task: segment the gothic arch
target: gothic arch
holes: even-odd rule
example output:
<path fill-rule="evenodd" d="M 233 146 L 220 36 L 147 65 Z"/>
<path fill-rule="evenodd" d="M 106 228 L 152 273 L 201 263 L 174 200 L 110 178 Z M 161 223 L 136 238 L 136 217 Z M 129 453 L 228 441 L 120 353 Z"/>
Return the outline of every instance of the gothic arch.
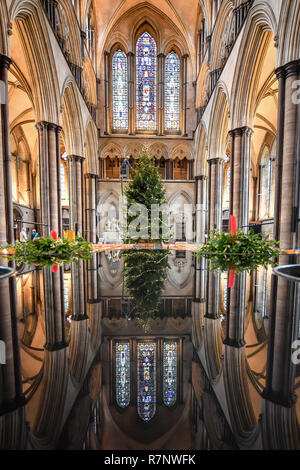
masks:
<path fill-rule="evenodd" d="M 8 14 L 6 2 L 0 2 L 0 53 L 4 55 L 8 55 L 9 53 L 9 48 L 6 31 L 7 31 L 8 19 Z"/>
<path fill-rule="evenodd" d="M 79 99 L 76 85 L 75 85 L 73 77 L 69 76 L 65 81 L 63 88 L 61 100 L 62 106 L 62 125 L 65 135 L 65 139 L 66 151 L 68 155 L 84 156 L 84 135 L 82 119 L 82 115 L 80 111 Z"/>
<path fill-rule="evenodd" d="M 113 142 L 112 143 L 106 144 L 100 152 L 100 158 L 103 159 L 107 158 L 108 157 L 112 159 L 116 158 L 116 157 L 120 159 L 121 158 L 123 157 L 123 153 L 120 147 L 120 146 Z"/>
<path fill-rule="evenodd" d="M 59 90 L 56 63 L 50 46 L 51 42 L 47 32 L 47 28 L 44 15 L 40 7 L 40 2 L 37 0 L 14 0 L 11 5 L 9 13 L 10 21 L 13 26 L 13 32 L 19 36 L 26 60 L 26 64 L 28 68 L 28 73 L 32 81 L 32 89 L 35 105 L 37 122 L 44 120 L 50 122 L 55 123 L 59 123 Z"/>
<path fill-rule="evenodd" d="M 97 139 L 97 130 L 93 122 L 90 120 L 87 125 L 85 133 L 86 139 L 85 137 L 86 160 L 86 167 L 88 172 L 95 174 L 97 173 L 97 160 L 98 162 L 97 153 L 97 148 L 98 144 Z"/>
<path fill-rule="evenodd" d="M 254 104 L 256 101 L 256 97 L 259 91 L 259 83 L 268 51 L 272 44 L 272 40 L 277 31 L 276 21 L 272 10 L 265 2 L 261 2 L 251 9 L 247 18 L 246 29 L 244 33 L 240 49 L 243 52 L 238 59 L 235 70 L 231 103 L 232 129 L 244 126 L 252 126 L 254 117 Z M 274 57 L 275 55 L 275 47 L 274 49 Z"/>
<path fill-rule="evenodd" d="M 197 176 L 204 175 L 208 175 L 207 162 L 207 151 L 208 147 L 207 140 L 207 133 L 205 125 L 202 121 L 198 127 L 197 134 L 195 138 L 195 151 L 194 149 L 195 157 L 195 175 Z"/>
<path fill-rule="evenodd" d="M 224 158 L 226 153 L 226 145 L 229 128 L 228 109 L 228 104 L 227 97 L 222 86 L 219 85 L 215 95 L 211 113 L 210 130 L 208 138 L 209 144 L 209 158 Z"/>
<path fill-rule="evenodd" d="M 213 39 L 211 47 L 212 52 L 211 53 L 210 69 L 212 71 L 222 67 L 222 59 L 226 57 L 226 50 L 223 49 L 227 45 L 232 44 L 233 39 L 232 34 L 232 30 L 234 19 L 233 8 L 234 10 L 234 5 L 232 1 L 227 1 L 222 3 L 220 10 L 219 10 L 217 22 L 214 30 Z"/>
<path fill-rule="evenodd" d="M 282 8 L 280 13 L 280 17 L 282 19 L 278 33 L 278 38 L 283 39 L 280 41 L 279 60 L 279 66 L 284 65 L 295 60 L 298 60 L 300 55 L 300 6 L 299 2 L 294 2 L 291 0 L 286 1 L 282 2 Z"/>

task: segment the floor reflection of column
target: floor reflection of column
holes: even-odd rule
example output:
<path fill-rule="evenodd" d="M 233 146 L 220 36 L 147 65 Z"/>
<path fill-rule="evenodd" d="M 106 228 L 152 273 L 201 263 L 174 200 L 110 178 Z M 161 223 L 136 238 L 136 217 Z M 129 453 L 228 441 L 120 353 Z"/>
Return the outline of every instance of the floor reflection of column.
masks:
<path fill-rule="evenodd" d="M 25 414 L 25 399 L 22 389 L 22 382 L 20 356 L 20 351 L 18 325 L 18 317 L 16 287 L 16 281 L 14 277 L 10 279 L 0 281 L 0 296 L 1 300 L 0 307 L 0 340 L 5 344 L 5 363 L 0 365 L 0 449 L 22 449 L 25 445 L 26 437 Z"/>
<path fill-rule="evenodd" d="M 300 443 L 296 414 L 295 375 L 297 366 L 293 363 L 292 356 L 294 351 L 292 343 L 300 337 L 298 328 L 300 309 L 300 294 L 298 285 L 273 276 L 271 291 L 271 312 L 269 334 L 266 387 L 263 394 L 265 401 L 264 405 L 265 417 L 263 422 L 265 433 L 265 444 L 268 449 L 299 449 Z M 277 76 L 279 83 L 278 110 L 278 126 L 275 212 L 275 238 L 281 241 L 281 249 L 294 249 L 298 247 L 299 227 L 297 223 L 297 219 L 299 212 L 299 170 L 299 141 L 300 123 L 299 108 L 294 99 L 294 84 L 300 77 L 300 60 L 284 66 L 277 70 Z M 298 261 L 292 256 L 281 256 L 280 265 L 294 264 Z"/>

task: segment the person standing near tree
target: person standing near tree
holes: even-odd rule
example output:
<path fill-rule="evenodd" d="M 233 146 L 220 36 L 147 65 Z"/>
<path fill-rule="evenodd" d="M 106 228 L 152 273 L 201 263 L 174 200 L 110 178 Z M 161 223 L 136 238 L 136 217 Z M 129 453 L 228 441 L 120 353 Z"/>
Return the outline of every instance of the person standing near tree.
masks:
<path fill-rule="evenodd" d="M 25 243 L 27 240 L 27 236 L 25 231 L 23 227 L 20 232 L 20 241 L 21 243 Z"/>

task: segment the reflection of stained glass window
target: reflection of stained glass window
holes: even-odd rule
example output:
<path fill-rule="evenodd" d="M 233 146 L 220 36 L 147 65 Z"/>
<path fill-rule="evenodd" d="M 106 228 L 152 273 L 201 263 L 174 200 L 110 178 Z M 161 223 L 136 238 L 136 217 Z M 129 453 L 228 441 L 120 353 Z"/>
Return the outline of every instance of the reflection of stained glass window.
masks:
<path fill-rule="evenodd" d="M 164 342 L 163 361 L 163 398 L 165 406 L 172 406 L 176 403 L 177 395 L 177 342 Z"/>
<path fill-rule="evenodd" d="M 138 414 L 142 420 L 148 422 L 153 418 L 156 410 L 156 343 L 138 343 L 137 371 L 138 383 Z"/>
<path fill-rule="evenodd" d="M 156 130 L 156 68 L 157 64 L 156 43 L 149 33 L 146 32 L 141 35 L 137 42 L 136 51 L 136 76 L 137 88 L 136 92 L 137 110 L 137 130 Z"/>
<path fill-rule="evenodd" d="M 166 58 L 165 71 L 165 129 L 171 131 L 179 131 L 179 111 L 180 89 L 180 61 L 178 56 L 175 52 L 171 52 Z"/>
<path fill-rule="evenodd" d="M 117 130 L 126 130 L 128 127 L 128 87 L 127 64 L 127 59 L 126 55 L 123 51 L 119 50 L 114 54 L 112 62 L 113 78 L 113 128 Z"/>
<path fill-rule="evenodd" d="M 119 407 L 124 408 L 128 406 L 130 401 L 130 347 L 129 342 L 125 343 L 116 343 L 116 400 Z"/>

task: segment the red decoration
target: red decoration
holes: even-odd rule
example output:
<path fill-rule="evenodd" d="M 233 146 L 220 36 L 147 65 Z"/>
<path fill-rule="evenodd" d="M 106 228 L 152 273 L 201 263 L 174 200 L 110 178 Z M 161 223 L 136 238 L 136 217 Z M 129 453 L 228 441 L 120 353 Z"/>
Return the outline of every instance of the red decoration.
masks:
<path fill-rule="evenodd" d="M 231 215 L 230 218 L 230 232 L 233 236 L 237 235 L 236 218 L 235 216 Z M 232 269 L 229 273 L 228 286 L 229 288 L 233 288 L 235 283 L 235 271 L 233 270 Z"/>
<path fill-rule="evenodd" d="M 230 229 L 231 235 L 237 235 L 236 221 L 236 217 L 231 215 L 230 218 Z"/>
<path fill-rule="evenodd" d="M 52 268 L 52 272 L 54 273 L 57 273 L 58 271 L 58 265 L 56 265 Z"/>
<path fill-rule="evenodd" d="M 57 237 L 57 232 L 55 231 L 51 231 L 50 236 L 51 234 L 51 237 L 55 240 L 57 240 L 58 236 Z"/>

